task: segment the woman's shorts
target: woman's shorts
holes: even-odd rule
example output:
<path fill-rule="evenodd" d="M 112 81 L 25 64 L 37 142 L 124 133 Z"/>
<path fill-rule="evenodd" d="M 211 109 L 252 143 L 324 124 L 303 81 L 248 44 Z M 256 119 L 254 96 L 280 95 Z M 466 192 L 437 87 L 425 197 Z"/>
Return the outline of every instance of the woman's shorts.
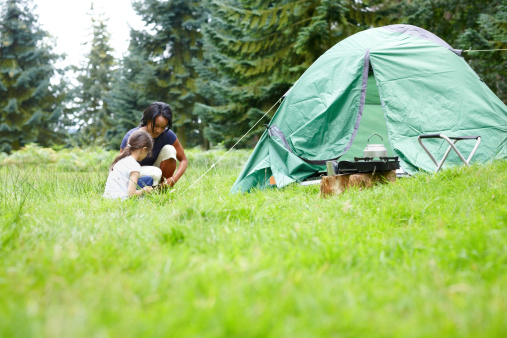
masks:
<path fill-rule="evenodd" d="M 161 150 L 156 160 L 152 166 L 141 166 L 140 177 L 139 179 L 140 183 L 145 183 L 145 185 L 148 185 L 149 179 L 143 177 L 149 177 L 153 180 L 151 185 L 158 185 L 162 177 L 162 172 L 160 168 L 161 162 L 170 159 L 176 160 L 176 149 L 171 145 L 165 145 Z"/>

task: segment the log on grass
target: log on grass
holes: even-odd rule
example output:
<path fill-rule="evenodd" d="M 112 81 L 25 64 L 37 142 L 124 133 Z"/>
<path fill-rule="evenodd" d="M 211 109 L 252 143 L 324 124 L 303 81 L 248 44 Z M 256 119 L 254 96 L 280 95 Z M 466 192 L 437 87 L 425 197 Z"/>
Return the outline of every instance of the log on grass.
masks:
<path fill-rule="evenodd" d="M 343 174 L 331 176 L 323 176 L 321 182 L 321 197 L 326 197 L 331 195 L 340 194 L 350 187 L 358 187 L 359 189 L 366 188 L 370 188 L 376 184 L 381 183 L 396 182 L 396 171 L 392 170 L 393 171 L 383 171 L 372 173 Z"/>

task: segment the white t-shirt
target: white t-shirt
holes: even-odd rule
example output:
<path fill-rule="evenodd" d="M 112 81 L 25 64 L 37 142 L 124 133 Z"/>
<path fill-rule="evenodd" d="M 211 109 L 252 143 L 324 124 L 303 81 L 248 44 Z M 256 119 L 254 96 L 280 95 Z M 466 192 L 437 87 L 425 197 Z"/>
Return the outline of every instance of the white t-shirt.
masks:
<path fill-rule="evenodd" d="M 114 165 L 113 170 L 109 172 L 108 178 L 106 182 L 105 191 L 103 196 L 109 198 L 119 198 L 124 199 L 128 198 L 128 188 L 130 177 L 131 172 L 140 172 L 141 168 L 140 164 L 131 156 L 127 156 L 127 157 L 120 160 Z"/>

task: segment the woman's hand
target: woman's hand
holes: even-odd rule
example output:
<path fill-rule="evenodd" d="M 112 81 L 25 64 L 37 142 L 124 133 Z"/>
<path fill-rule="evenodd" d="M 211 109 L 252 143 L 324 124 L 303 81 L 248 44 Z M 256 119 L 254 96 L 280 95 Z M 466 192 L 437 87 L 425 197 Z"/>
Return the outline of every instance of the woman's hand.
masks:
<path fill-rule="evenodd" d="M 146 186 L 142 188 L 143 192 L 148 193 L 152 192 L 153 188 L 150 186 Z"/>
<path fill-rule="evenodd" d="M 176 182 L 173 177 L 168 178 L 170 179 L 164 178 L 164 179 L 160 184 L 163 188 L 167 187 L 172 188 L 176 183 Z"/>

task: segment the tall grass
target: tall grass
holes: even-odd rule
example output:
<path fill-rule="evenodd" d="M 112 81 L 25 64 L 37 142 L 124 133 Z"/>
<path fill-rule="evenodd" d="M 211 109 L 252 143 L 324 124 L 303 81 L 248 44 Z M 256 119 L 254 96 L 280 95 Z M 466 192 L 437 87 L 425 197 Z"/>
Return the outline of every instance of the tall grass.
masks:
<path fill-rule="evenodd" d="M 4 164 L 0 170 L 0 336 L 39 337 L 238 336 L 306 337 L 313 336 L 504 336 L 507 331 L 507 162 L 498 162 L 483 166 L 453 168 L 432 176 L 424 174 L 367 190 L 350 190 L 341 195 L 325 199 L 319 198 L 319 187 L 293 185 L 281 190 L 273 189 L 232 196 L 229 191 L 249 153 L 242 151 L 232 152 L 191 189 L 187 189 L 224 151 L 207 152 L 189 151 L 190 168 L 173 191 L 121 202 L 101 198 L 112 152 L 103 164 L 80 171 L 57 165 L 58 159 L 42 165 Z"/>

